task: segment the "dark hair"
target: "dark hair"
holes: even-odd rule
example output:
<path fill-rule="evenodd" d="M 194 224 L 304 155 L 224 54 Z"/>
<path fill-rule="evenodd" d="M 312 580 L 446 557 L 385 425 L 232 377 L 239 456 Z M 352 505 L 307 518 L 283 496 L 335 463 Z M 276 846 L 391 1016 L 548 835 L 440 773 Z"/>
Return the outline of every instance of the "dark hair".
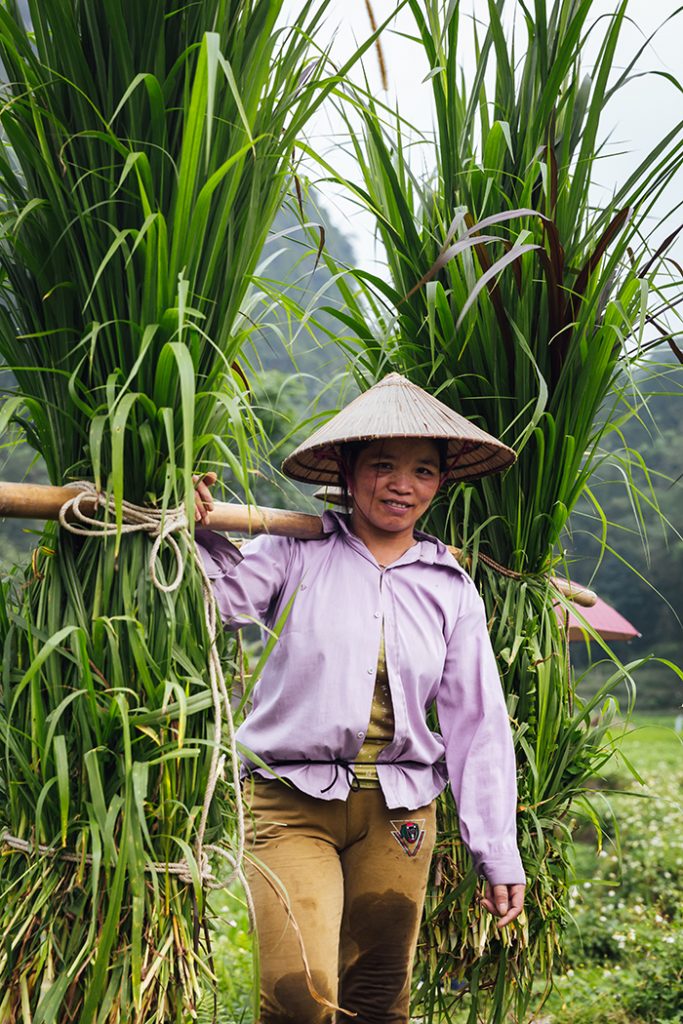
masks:
<path fill-rule="evenodd" d="M 376 440 L 389 440 L 389 438 L 377 438 L 375 439 L 344 442 L 340 445 L 340 454 L 339 475 L 341 490 L 342 504 L 346 511 L 350 512 L 351 503 L 348 488 L 349 481 L 352 477 L 360 453 Z M 437 448 L 439 459 L 439 473 L 444 474 L 448 468 L 448 440 L 444 438 L 435 438 L 425 437 L 424 440 L 431 440 Z"/>

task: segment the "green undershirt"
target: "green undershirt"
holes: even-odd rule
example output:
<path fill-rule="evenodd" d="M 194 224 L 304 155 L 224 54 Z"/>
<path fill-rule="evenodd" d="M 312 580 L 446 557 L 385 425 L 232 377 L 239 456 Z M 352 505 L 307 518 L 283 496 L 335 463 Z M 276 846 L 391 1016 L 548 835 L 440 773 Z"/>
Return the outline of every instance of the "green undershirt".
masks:
<path fill-rule="evenodd" d="M 379 753 L 393 740 L 395 723 L 385 656 L 384 631 L 382 627 L 375 684 L 370 719 L 364 742 L 354 761 L 354 771 L 361 788 L 379 788 L 379 783 L 376 764 Z"/>

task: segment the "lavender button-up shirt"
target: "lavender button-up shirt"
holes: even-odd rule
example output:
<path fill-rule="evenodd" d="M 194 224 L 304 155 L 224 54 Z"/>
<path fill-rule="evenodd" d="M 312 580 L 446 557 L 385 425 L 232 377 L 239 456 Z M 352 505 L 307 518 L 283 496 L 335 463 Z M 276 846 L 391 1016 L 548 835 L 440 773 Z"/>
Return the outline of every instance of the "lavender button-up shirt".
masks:
<path fill-rule="evenodd" d="M 516 842 L 516 771 L 510 726 L 482 602 L 474 584 L 440 540 L 419 533 L 417 543 L 383 571 L 361 539 L 349 531 L 344 517 L 327 511 L 323 518 L 325 534 L 321 541 L 262 536 L 246 544 L 239 553 L 219 534 L 198 530 L 197 539 L 223 620 L 233 628 L 255 621 L 273 629 L 290 605 L 277 642 L 254 689 L 252 709 L 236 735 L 241 745 L 267 763 L 309 759 L 315 761 L 354 760 L 363 743 L 370 719 L 382 623 L 384 627 L 386 662 L 395 720 L 394 740 L 380 753 L 376 768 L 387 807 L 413 810 L 430 802 L 450 782 L 458 810 L 462 835 L 478 869 L 493 885 L 525 882 Z M 280 766 L 275 770 L 306 794 L 326 799 L 347 799 L 349 778 L 332 763 Z M 426 711 L 436 702 L 441 733 L 429 730 Z"/>

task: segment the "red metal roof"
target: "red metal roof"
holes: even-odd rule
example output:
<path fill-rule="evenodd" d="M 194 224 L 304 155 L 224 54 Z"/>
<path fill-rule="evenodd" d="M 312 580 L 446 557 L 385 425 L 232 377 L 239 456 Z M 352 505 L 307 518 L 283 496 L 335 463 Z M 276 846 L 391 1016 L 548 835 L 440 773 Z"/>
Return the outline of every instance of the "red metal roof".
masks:
<path fill-rule="evenodd" d="M 558 619 L 564 626 L 568 613 L 568 637 L 570 641 L 577 640 L 583 640 L 590 637 L 580 619 L 578 614 L 604 639 L 609 640 L 626 640 L 641 636 L 640 631 L 614 608 L 598 596 L 595 604 L 591 607 L 583 607 L 578 609 L 578 613 L 568 612 L 559 603 L 555 606 Z"/>

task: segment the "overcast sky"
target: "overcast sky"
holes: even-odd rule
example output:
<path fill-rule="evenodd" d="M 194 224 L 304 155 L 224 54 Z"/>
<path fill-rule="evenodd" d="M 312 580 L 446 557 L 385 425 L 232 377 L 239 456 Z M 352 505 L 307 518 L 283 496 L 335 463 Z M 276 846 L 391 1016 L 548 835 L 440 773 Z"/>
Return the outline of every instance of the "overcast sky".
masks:
<path fill-rule="evenodd" d="M 683 119 L 683 94 L 662 77 L 647 75 L 627 85 L 613 100 L 605 115 L 604 134 L 611 133 L 610 150 L 616 154 L 599 165 L 600 186 L 611 192 L 617 182 L 623 181 L 651 147 L 678 121 Z M 382 35 L 389 80 L 388 94 L 382 90 L 375 50 L 369 51 L 363 64 L 375 94 L 392 105 L 397 103 L 402 116 L 425 132 L 432 127 L 431 86 L 423 81 L 428 69 L 422 48 L 401 35 L 415 33 L 409 9 L 402 9 Z M 333 38 L 332 57 L 340 65 L 371 31 L 364 0 L 332 0 L 323 34 L 318 34 L 318 44 Z M 631 0 L 629 10 L 630 22 L 624 26 L 616 63 L 620 66 L 626 64 L 642 44 L 679 7 L 679 0 Z M 642 56 L 638 66 L 641 71 L 665 70 L 683 82 L 683 13 L 661 29 Z M 357 213 L 326 188 L 334 220 L 350 234 L 359 258 L 367 259 L 372 251 L 372 220 Z M 353 161 L 343 158 L 336 134 L 344 130 L 328 104 L 313 123 L 308 133 L 314 145 L 327 151 L 332 161 L 351 177 L 354 173 Z M 609 24 L 603 15 L 613 13 L 617 0 L 595 0 L 589 22 L 598 22 L 586 51 L 586 68 L 590 65 Z M 486 21 L 487 0 L 462 0 L 462 12 Z M 660 216 L 683 198 L 683 175 L 661 205 Z M 396 11 L 394 0 L 371 0 L 379 23 Z M 465 46 L 464 32 L 460 58 L 466 70 L 474 67 L 474 53 Z M 515 0 L 508 0 L 509 25 L 520 8 Z"/>

